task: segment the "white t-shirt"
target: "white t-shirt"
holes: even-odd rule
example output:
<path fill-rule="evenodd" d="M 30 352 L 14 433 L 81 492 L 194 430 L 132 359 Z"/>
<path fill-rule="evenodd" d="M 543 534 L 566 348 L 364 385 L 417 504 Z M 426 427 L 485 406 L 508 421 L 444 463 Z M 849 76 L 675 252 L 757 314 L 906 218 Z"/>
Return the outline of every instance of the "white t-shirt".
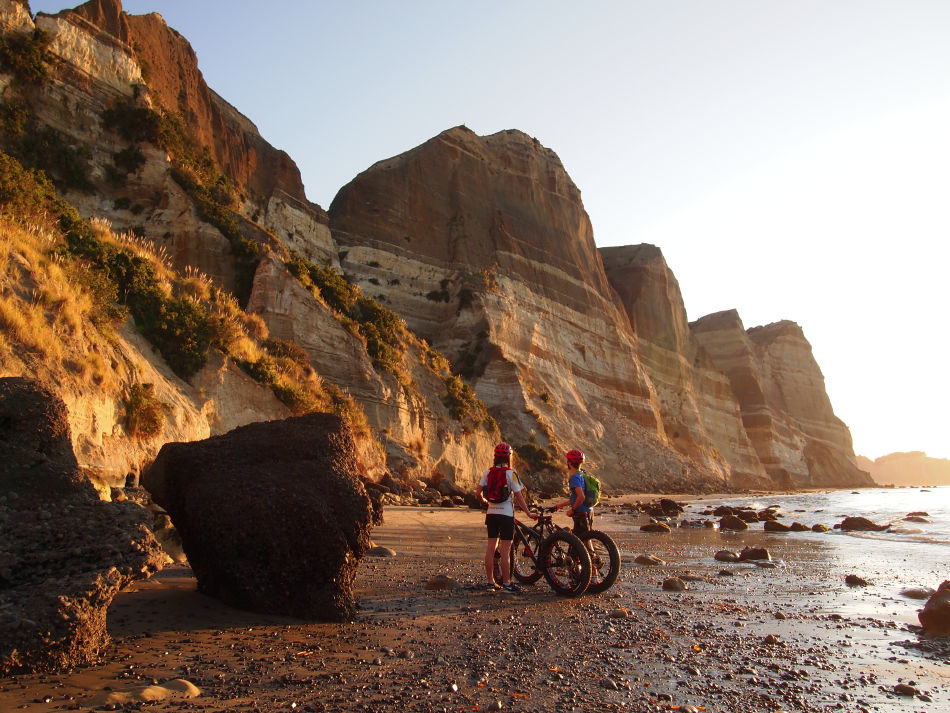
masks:
<path fill-rule="evenodd" d="M 487 514 L 499 514 L 503 515 L 514 516 L 514 506 L 512 497 L 514 493 L 522 491 L 524 487 L 514 470 L 509 468 L 506 473 L 508 487 L 510 495 L 508 499 L 500 503 L 489 503 Z M 489 469 L 484 472 L 479 482 L 479 484 L 484 491 L 487 487 Z"/>

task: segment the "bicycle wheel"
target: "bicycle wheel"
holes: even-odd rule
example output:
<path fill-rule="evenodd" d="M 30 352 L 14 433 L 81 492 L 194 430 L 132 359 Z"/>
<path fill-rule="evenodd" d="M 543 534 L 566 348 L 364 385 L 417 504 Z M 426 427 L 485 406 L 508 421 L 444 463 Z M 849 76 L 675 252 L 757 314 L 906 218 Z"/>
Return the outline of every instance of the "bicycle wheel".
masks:
<path fill-rule="evenodd" d="M 590 583 L 587 589 L 588 593 L 596 594 L 607 590 L 614 584 L 618 577 L 621 563 L 619 550 L 615 542 L 607 534 L 600 531 L 592 530 L 581 535 L 581 539 L 587 547 L 591 557 L 592 566 Z"/>
<path fill-rule="evenodd" d="M 543 541 L 540 558 L 543 576 L 558 595 L 570 597 L 579 596 L 585 592 L 590 582 L 591 574 L 591 560 L 587 549 L 580 539 L 566 531 L 557 531 Z"/>
<path fill-rule="evenodd" d="M 526 528 L 523 532 L 526 542 L 522 541 L 516 537 L 510 553 L 511 573 L 516 580 L 523 584 L 535 584 L 543 575 L 536 565 L 532 555 L 537 559 L 540 555 L 542 541 L 539 534 L 533 530 Z"/>

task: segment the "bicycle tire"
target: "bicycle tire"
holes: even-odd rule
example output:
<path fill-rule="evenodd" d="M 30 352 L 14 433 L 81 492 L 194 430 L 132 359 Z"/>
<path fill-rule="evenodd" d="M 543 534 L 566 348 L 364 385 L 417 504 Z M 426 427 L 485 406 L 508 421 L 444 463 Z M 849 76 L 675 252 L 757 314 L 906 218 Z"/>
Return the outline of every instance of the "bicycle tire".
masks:
<path fill-rule="evenodd" d="M 547 537 L 542 543 L 540 560 L 544 577 L 556 594 L 567 597 L 577 597 L 585 592 L 590 582 L 591 574 L 591 561 L 587 548 L 581 540 L 567 531 L 559 530 Z"/>
<path fill-rule="evenodd" d="M 529 547 L 534 557 L 540 557 L 542 541 L 541 536 L 532 529 L 526 527 L 522 534 L 527 541 L 527 545 L 515 537 L 510 553 L 510 570 L 513 577 L 522 584 L 535 584 L 543 575 L 536 565 L 534 559 L 524 550 Z"/>
<path fill-rule="evenodd" d="M 615 583 L 619 575 L 621 564 L 619 548 L 611 537 L 602 531 L 592 530 L 582 534 L 580 538 L 587 546 L 591 556 L 592 565 L 590 582 L 587 588 L 587 593 L 596 594 L 607 590 Z"/>

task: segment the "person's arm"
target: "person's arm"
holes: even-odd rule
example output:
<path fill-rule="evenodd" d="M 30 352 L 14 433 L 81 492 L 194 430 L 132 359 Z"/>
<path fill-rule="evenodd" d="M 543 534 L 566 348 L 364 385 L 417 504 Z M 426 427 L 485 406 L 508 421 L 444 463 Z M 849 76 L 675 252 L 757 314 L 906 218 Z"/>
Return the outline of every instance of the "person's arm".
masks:
<path fill-rule="evenodd" d="M 523 490 L 520 490 L 515 493 L 515 499 L 520 508 L 524 511 L 526 515 L 533 519 L 537 519 L 538 515 L 532 511 L 531 511 L 526 502 L 524 497 Z"/>
<path fill-rule="evenodd" d="M 480 483 L 477 487 L 476 494 L 477 498 L 486 506 L 490 504 L 484 496 L 484 488 Z"/>

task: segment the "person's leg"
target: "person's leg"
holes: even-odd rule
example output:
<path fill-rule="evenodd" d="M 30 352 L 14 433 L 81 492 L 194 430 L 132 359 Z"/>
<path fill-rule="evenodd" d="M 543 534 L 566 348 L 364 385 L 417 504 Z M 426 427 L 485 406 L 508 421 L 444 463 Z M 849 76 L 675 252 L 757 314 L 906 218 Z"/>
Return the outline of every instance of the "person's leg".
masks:
<path fill-rule="evenodd" d="M 499 524 L 499 538 L 500 536 L 499 549 L 501 558 L 500 565 L 502 576 L 502 584 L 506 585 L 510 583 L 510 552 L 514 535 L 514 516 L 506 517 Z"/>
<path fill-rule="evenodd" d="M 484 558 L 484 563 L 488 582 L 496 584 L 494 576 L 494 567 L 495 551 L 497 547 L 499 532 L 499 524 L 497 515 L 486 515 L 485 521 L 488 538 L 486 542 L 486 546 Z"/>
<path fill-rule="evenodd" d="M 498 544 L 498 548 L 500 553 L 500 565 L 502 577 L 502 585 L 510 583 L 511 574 L 510 571 L 510 552 L 512 545 L 512 540 L 501 539 Z"/>
<path fill-rule="evenodd" d="M 487 580 L 490 583 L 494 582 L 494 565 L 495 551 L 498 544 L 498 539 L 489 537 L 486 544 L 484 560 Z M 504 564 L 502 564 L 502 571 L 504 575 Z"/>

